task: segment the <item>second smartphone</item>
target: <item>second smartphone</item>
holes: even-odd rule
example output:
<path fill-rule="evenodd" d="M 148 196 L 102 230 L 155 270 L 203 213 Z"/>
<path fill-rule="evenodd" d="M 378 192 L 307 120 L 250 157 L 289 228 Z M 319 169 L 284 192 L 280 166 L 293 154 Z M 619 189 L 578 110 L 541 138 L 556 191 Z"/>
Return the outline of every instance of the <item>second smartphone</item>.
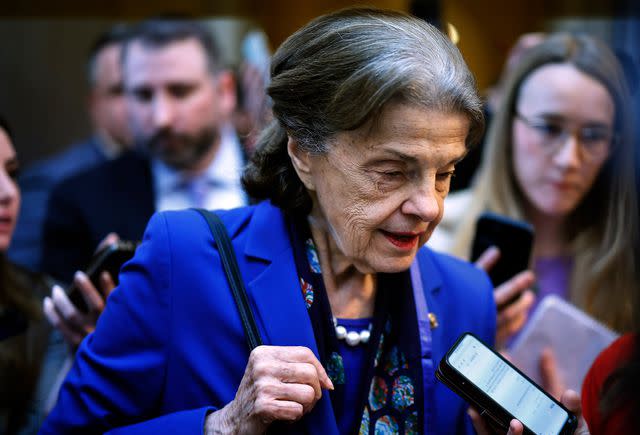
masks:
<path fill-rule="evenodd" d="M 532 250 L 534 234 L 533 227 L 526 222 L 517 220 L 498 214 L 487 212 L 479 216 L 476 226 L 476 231 L 471 254 L 471 261 L 477 260 L 482 253 L 491 246 L 495 246 L 500 249 L 501 254 L 498 261 L 488 273 L 495 288 L 518 273 L 528 269 Z"/>
<path fill-rule="evenodd" d="M 100 289 L 99 277 L 102 272 L 106 271 L 110 274 L 116 285 L 118 284 L 118 276 L 121 266 L 127 261 L 132 258 L 139 243 L 125 240 L 120 240 L 115 243 L 109 244 L 95 253 L 90 263 L 85 272 L 96 289 Z M 87 313 L 89 309 L 83 296 L 78 288 L 73 283 L 67 290 L 68 297 L 80 312 Z"/>

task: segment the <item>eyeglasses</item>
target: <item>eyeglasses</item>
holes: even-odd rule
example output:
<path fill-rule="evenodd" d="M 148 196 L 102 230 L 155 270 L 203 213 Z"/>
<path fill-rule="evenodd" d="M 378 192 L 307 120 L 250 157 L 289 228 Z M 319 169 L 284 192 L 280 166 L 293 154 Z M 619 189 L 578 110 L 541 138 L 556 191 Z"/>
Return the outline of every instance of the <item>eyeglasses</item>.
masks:
<path fill-rule="evenodd" d="M 566 143 L 570 135 L 577 138 L 582 156 L 586 159 L 593 160 L 606 156 L 609 152 L 615 140 L 615 136 L 609 127 L 598 125 L 589 125 L 577 128 L 572 128 L 565 122 L 540 118 L 536 119 L 527 118 L 515 110 L 514 115 L 528 127 L 536 132 L 539 136 L 541 140 L 542 148 L 550 155 L 556 154 Z"/>

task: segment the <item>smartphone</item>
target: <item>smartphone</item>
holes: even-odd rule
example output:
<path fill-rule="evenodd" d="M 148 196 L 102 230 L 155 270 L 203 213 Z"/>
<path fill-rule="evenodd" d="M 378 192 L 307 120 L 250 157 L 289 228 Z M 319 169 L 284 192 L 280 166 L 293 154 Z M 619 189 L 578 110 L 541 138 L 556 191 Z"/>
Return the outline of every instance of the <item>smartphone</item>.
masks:
<path fill-rule="evenodd" d="M 108 271 L 117 286 L 120 267 L 127 261 L 132 258 L 139 243 L 134 241 L 120 240 L 115 243 L 110 244 L 104 247 L 95 253 L 88 268 L 84 271 L 98 291 L 100 289 L 99 276 L 104 271 Z M 73 284 L 67 288 L 67 293 L 71 301 L 80 312 L 87 313 L 89 309 L 80 290 Z"/>
<path fill-rule="evenodd" d="M 476 231 L 471 252 L 471 261 L 476 261 L 485 250 L 492 246 L 499 247 L 501 254 L 499 260 L 488 273 L 495 288 L 511 278 L 518 273 L 529 268 L 530 259 L 533 245 L 534 231 L 532 225 L 526 222 L 517 220 L 498 214 L 487 212 L 479 217 L 476 226 Z"/>
<path fill-rule="evenodd" d="M 524 434 L 533 434 L 556 435 L 573 434 L 577 426 L 577 417 L 509 362 L 471 333 L 463 333 L 439 363 L 436 373 L 438 379 L 477 409 L 494 428 L 506 432 L 512 419 L 516 418 L 524 425 Z"/>

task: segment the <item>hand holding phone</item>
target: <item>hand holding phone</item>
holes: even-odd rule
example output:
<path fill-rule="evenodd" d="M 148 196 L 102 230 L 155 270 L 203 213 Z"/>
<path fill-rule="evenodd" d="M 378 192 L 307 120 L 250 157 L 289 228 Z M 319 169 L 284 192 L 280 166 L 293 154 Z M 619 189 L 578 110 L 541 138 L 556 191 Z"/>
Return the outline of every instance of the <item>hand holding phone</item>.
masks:
<path fill-rule="evenodd" d="M 74 278 L 73 283 L 66 291 L 59 286 L 54 284 L 51 297 L 45 297 L 43 304 L 43 311 L 50 323 L 61 332 L 66 342 L 74 349 L 79 345 L 86 335 L 93 331 L 99 317 L 104 309 L 105 299 L 117 284 L 119 270 L 122 264 L 132 257 L 137 246 L 137 242 L 120 241 L 116 234 L 110 234 L 101 243 L 86 272 L 77 272 Z"/>
<path fill-rule="evenodd" d="M 493 213 L 486 212 L 479 217 L 476 226 L 476 231 L 471 252 L 471 261 L 476 261 L 491 247 L 499 248 L 499 255 L 494 255 L 492 261 L 488 261 L 488 273 L 493 285 L 497 287 L 510 279 L 518 273 L 528 269 L 532 250 L 534 233 L 533 228 L 530 224 Z"/>
<path fill-rule="evenodd" d="M 137 242 L 118 240 L 102 247 L 95 253 L 85 273 L 93 285 L 98 290 L 102 288 L 100 277 L 103 272 L 107 271 L 116 286 L 118 283 L 118 276 L 121 266 L 127 261 L 132 258 L 137 246 Z M 67 294 L 70 300 L 77 309 L 84 313 L 88 312 L 89 308 L 77 284 L 73 283 L 67 290 Z"/>
<path fill-rule="evenodd" d="M 512 419 L 517 419 L 524 425 L 524 434 L 534 434 L 557 435 L 573 434 L 577 426 L 577 417 L 561 403 L 552 397 L 509 362 L 471 333 L 463 333 L 441 361 L 436 372 L 436 377 L 473 406 L 486 419 L 494 426 L 506 432 Z"/>

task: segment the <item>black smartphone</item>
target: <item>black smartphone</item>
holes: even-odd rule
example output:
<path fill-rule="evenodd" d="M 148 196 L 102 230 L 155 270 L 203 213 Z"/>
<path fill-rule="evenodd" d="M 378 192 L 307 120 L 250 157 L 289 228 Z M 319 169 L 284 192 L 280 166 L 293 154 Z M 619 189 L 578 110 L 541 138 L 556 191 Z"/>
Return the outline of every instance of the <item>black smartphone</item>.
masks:
<path fill-rule="evenodd" d="M 492 246 L 499 247 L 501 255 L 499 260 L 488 273 L 495 288 L 511 278 L 518 273 L 529 268 L 530 259 L 533 245 L 534 231 L 532 225 L 526 222 L 517 220 L 498 214 L 486 212 L 477 219 L 476 230 L 471 252 L 471 261 L 476 261 L 485 250 Z"/>
<path fill-rule="evenodd" d="M 110 244 L 104 247 L 95 253 L 90 263 L 85 272 L 98 291 L 100 288 L 99 280 L 100 274 L 104 271 L 108 271 L 117 286 L 120 267 L 127 261 L 132 258 L 139 243 L 134 241 L 120 240 L 115 243 Z M 71 301 L 77 309 L 84 313 L 88 313 L 88 307 L 79 289 L 73 283 L 67 288 L 67 293 Z"/>
<path fill-rule="evenodd" d="M 573 434 L 577 426 L 577 417 L 509 362 L 471 333 L 463 333 L 439 363 L 436 373 L 437 378 L 479 411 L 494 429 L 507 432 L 511 419 L 516 418 L 524 425 L 524 434 L 535 434 L 556 435 Z"/>

